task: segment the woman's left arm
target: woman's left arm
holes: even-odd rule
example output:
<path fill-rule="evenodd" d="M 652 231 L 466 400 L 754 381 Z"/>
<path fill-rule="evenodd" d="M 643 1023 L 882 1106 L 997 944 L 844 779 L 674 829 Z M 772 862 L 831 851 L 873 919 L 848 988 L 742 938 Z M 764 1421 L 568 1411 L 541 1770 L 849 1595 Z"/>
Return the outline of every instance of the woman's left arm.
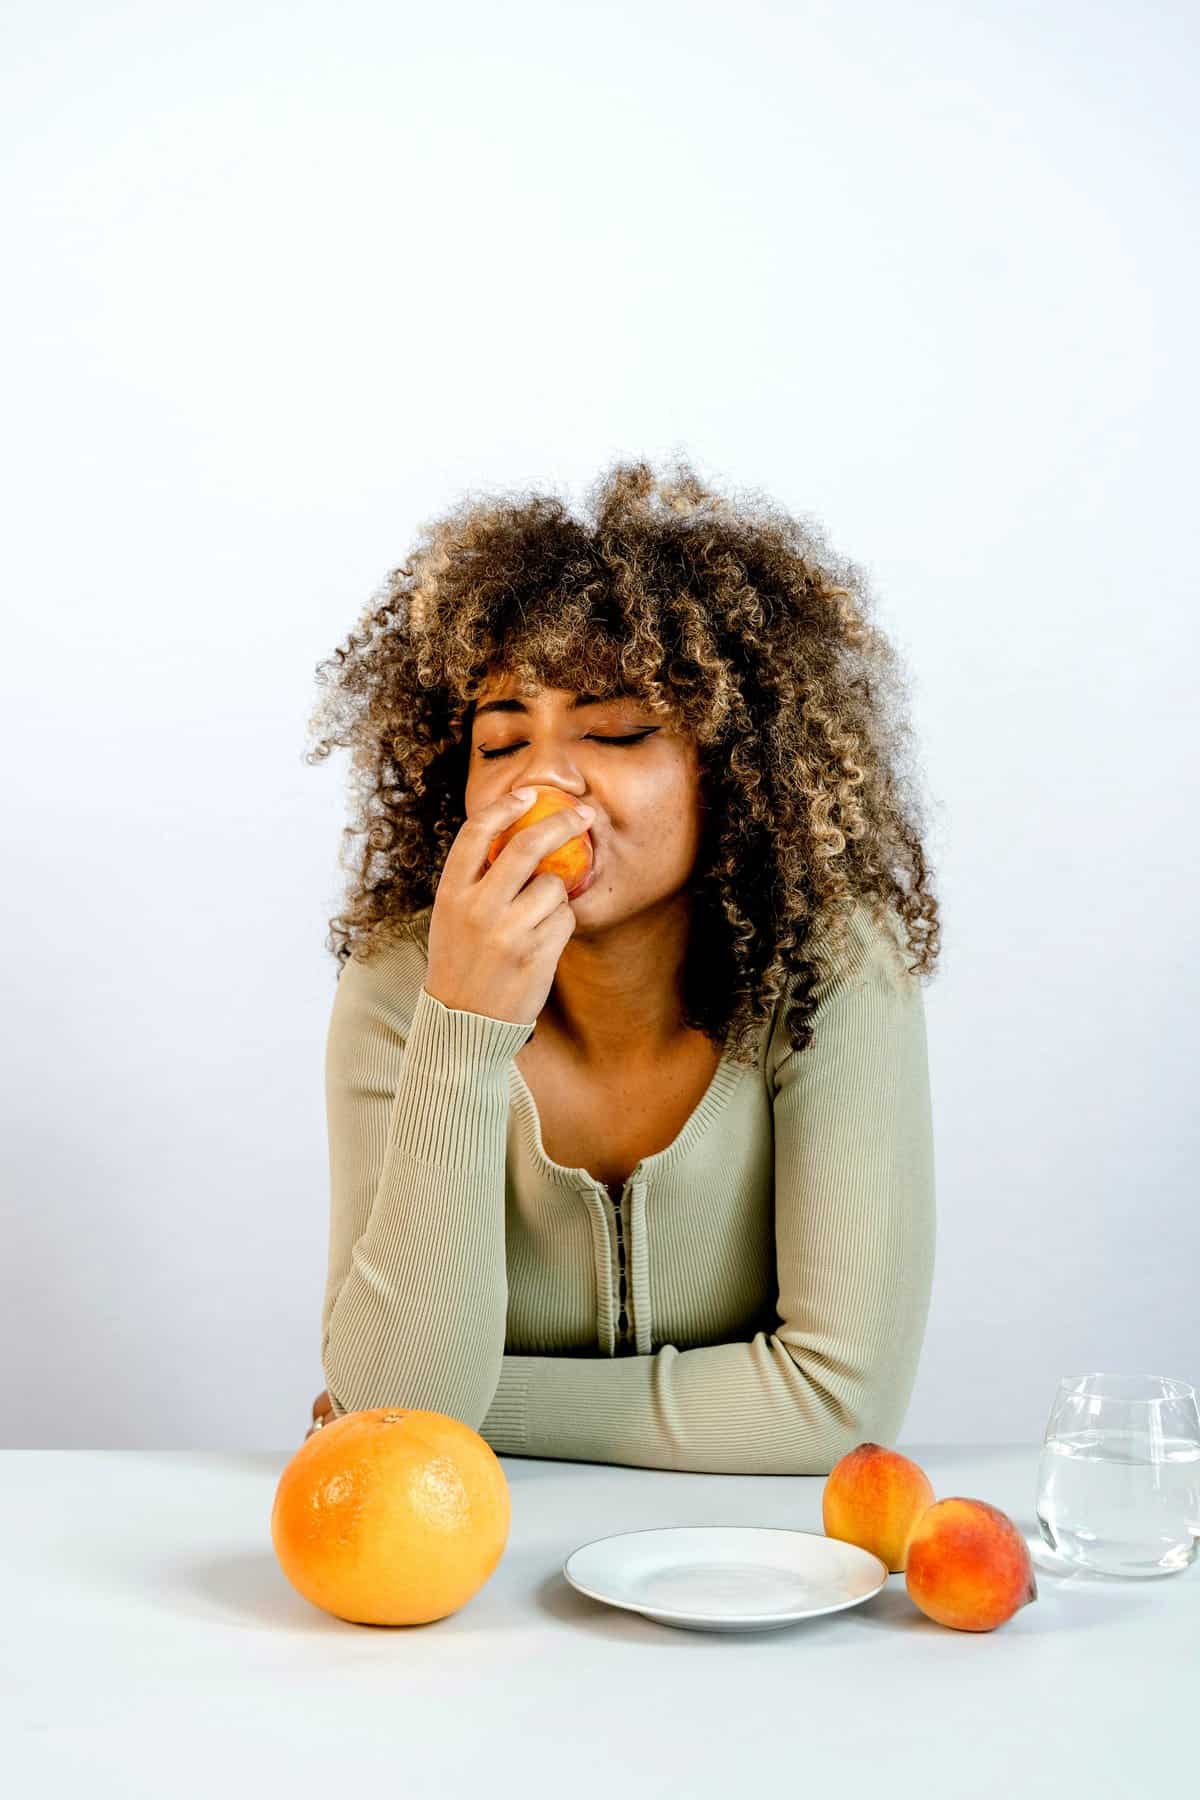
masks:
<path fill-rule="evenodd" d="M 327 1388 L 314 1400 L 312 1410 L 312 1422 L 305 1435 L 305 1441 L 326 1424 L 333 1413 L 332 1402 Z"/>
<path fill-rule="evenodd" d="M 931 1295 L 935 1241 L 935 1187 L 923 991 L 869 918 L 855 920 L 852 957 L 818 988 L 811 1045 L 782 1056 L 773 1083 L 777 1325 L 750 1340 L 620 1358 L 504 1354 L 498 1386 L 479 1431 L 498 1453 L 721 1473 L 821 1474 L 862 1440 L 895 1446 L 915 1382 Z"/>

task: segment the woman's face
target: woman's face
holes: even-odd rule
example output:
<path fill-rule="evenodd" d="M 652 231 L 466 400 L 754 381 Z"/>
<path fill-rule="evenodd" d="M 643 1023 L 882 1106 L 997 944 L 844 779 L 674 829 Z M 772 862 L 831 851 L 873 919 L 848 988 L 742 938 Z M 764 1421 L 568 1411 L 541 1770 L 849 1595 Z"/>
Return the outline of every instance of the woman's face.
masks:
<path fill-rule="evenodd" d="M 699 759 L 694 741 L 633 696 L 590 701 L 568 689 L 520 688 L 511 676 L 491 678 L 479 694 L 472 718 L 465 809 L 468 817 L 518 785 L 545 785 L 594 806 L 596 815 L 590 826 L 595 872 L 590 888 L 570 903 L 577 914 L 576 934 L 590 922 L 608 924 L 629 919 L 686 888 L 702 839 L 702 798 Z"/>

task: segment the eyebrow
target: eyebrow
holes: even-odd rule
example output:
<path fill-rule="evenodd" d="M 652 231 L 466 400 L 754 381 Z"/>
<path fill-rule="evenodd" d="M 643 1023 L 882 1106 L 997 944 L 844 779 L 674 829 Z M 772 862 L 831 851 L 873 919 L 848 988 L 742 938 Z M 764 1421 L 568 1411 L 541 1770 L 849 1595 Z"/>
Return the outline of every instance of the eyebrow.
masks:
<path fill-rule="evenodd" d="M 567 705 L 567 711 L 575 711 L 614 699 L 625 697 L 638 698 L 636 691 L 626 688 L 621 688 L 604 695 L 575 694 Z M 487 701 L 476 707 L 472 718 L 478 718 L 490 712 L 501 712 L 527 714 L 531 711 L 519 698 L 512 697 Z"/>

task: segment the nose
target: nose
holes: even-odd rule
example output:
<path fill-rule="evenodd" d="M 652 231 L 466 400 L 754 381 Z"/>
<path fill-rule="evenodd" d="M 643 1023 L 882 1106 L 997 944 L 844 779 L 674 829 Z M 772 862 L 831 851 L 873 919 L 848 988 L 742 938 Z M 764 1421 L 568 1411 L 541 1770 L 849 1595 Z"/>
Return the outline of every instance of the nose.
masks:
<path fill-rule="evenodd" d="M 523 787 L 535 787 L 552 791 L 561 794 L 574 804 L 585 802 L 594 806 L 594 802 L 586 792 L 583 782 L 574 785 L 560 781 L 544 780 L 535 775 L 523 777 L 519 785 Z"/>

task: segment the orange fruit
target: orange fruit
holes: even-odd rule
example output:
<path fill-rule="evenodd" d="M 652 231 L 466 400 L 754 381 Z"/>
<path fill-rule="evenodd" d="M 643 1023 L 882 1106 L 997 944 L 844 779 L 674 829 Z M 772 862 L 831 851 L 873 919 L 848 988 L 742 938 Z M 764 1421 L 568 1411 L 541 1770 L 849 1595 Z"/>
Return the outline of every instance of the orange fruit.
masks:
<path fill-rule="evenodd" d="M 381 1407 L 346 1413 L 306 1439 L 281 1472 L 269 1524 L 275 1552 L 288 1581 L 315 1606 L 349 1622 L 386 1625 L 420 1624 L 443 1618 L 461 1608 L 488 1580 L 503 1555 L 511 1523 L 510 1493 L 502 1465 L 487 1441 L 463 1422 L 437 1411 Z"/>
<path fill-rule="evenodd" d="M 545 872 L 560 875 L 569 895 L 581 886 L 592 868 L 593 852 L 590 834 L 585 830 L 550 852 L 537 863 L 534 874 Z M 494 838 L 488 848 L 486 862 L 490 866 L 514 834 L 528 827 L 549 814 L 573 806 L 574 800 L 560 789 L 533 783 L 537 797 L 522 816 Z"/>

